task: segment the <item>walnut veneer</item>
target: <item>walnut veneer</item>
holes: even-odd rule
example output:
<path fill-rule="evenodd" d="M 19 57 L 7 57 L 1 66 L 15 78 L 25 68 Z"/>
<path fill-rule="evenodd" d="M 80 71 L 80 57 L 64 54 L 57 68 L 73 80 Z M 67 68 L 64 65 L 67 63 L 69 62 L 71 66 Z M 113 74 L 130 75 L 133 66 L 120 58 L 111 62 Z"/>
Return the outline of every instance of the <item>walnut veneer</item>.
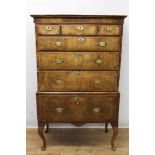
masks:
<path fill-rule="evenodd" d="M 108 121 L 113 126 L 113 133 L 111 141 L 112 150 L 116 150 L 114 142 L 118 132 L 119 99 L 120 94 L 118 90 L 119 86 L 120 63 L 121 59 L 122 33 L 124 18 L 127 16 L 115 16 L 93 15 L 31 15 L 34 19 L 36 34 L 37 73 L 38 77 L 38 92 L 36 93 L 37 99 L 38 130 L 38 132 L 43 142 L 42 150 L 46 150 L 46 140 L 43 133 L 44 126 L 47 125 L 46 132 L 48 132 L 48 123 L 55 122 L 71 123 L 77 126 L 80 126 L 86 123 L 92 123 L 96 122 L 101 123 L 106 123 L 105 130 L 107 132 Z"/>

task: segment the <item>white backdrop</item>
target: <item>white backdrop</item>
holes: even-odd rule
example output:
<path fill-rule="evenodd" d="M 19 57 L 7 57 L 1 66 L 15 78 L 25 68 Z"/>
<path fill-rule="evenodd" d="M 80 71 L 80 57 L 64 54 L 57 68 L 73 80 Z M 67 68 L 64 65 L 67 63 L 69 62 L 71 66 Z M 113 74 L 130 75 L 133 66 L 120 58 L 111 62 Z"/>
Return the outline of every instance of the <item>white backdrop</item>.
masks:
<path fill-rule="evenodd" d="M 27 106 L 26 110 L 27 116 L 27 128 L 32 127 L 37 127 L 36 101 L 35 94 L 37 90 L 37 85 L 36 64 L 35 37 L 33 21 L 29 14 L 88 14 L 119 15 L 128 15 L 128 0 L 73 0 L 27 0 L 26 27 L 26 46 L 27 50 L 26 69 L 26 100 Z M 128 93 L 129 87 L 129 53 L 128 55 L 129 50 L 128 31 L 129 31 L 128 22 L 128 18 L 125 19 L 124 28 L 123 40 L 122 55 L 121 70 L 120 81 L 120 85 L 119 89 L 121 94 L 120 102 L 119 125 L 121 127 L 129 127 L 129 116 L 128 112 L 129 104 L 129 91 Z M 51 124 L 51 127 L 75 127 L 70 124 Z M 81 127 L 103 127 L 103 124 L 99 124 L 87 124 Z"/>

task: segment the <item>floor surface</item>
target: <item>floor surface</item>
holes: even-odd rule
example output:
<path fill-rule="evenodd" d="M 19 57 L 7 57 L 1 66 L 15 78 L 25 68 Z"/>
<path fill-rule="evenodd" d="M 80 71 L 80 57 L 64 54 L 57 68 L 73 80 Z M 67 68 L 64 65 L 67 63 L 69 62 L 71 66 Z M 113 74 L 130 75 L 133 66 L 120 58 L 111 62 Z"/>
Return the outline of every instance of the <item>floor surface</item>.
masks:
<path fill-rule="evenodd" d="M 119 133 L 117 137 L 116 142 L 117 149 L 118 150 L 114 151 L 111 150 L 110 141 L 112 133 L 112 129 L 109 129 L 109 132 L 107 133 L 104 132 L 104 129 L 77 128 L 63 129 L 57 128 L 53 129 L 54 128 L 50 129 L 49 133 L 45 134 L 47 141 L 47 147 L 46 151 L 41 151 L 40 146 L 41 148 L 42 142 L 40 138 L 37 133 L 37 129 L 27 129 L 27 139 L 26 137 L 27 145 L 27 155 L 128 155 L 129 150 L 128 145 L 129 145 L 128 138 L 129 133 L 128 129 L 119 129 Z"/>

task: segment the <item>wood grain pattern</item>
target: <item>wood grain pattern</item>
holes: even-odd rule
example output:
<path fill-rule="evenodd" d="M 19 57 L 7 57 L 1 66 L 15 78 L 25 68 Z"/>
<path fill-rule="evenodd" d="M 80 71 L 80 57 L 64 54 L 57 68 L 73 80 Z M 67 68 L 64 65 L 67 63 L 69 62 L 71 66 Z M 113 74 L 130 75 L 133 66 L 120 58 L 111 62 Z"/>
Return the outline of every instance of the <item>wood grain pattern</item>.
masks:
<path fill-rule="evenodd" d="M 48 69 L 57 70 L 119 70 L 119 52 L 38 52 L 38 69 L 45 70 L 50 70 Z"/>
<path fill-rule="evenodd" d="M 72 51 L 108 51 L 120 51 L 121 48 L 120 45 L 121 38 L 119 37 L 81 37 L 52 37 L 42 36 L 38 36 L 37 41 L 37 49 L 40 50 L 55 50 L 59 51 L 63 50 L 67 51 L 71 50 Z M 102 46 L 99 45 L 100 42 L 105 42 L 106 45 L 102 47 Z M 57 42 L 61 42 L 62 44 L 61 46 L 57 46 L 56 44 Z"/>
<path fill-rule="evenodd" d="M 107 95 L 109 96 L 103 95 L 81 95 L 77 96 L 59 95 L 53 96 L 55 95 L 38 95 L 37 103 L 38 111 L 39 118 L 38 119 L 45 122 L 69 122 L 67 123 L 74 122 L 96 122 L 115 121 L 117 112 L 116 109 L 118 102 L 118 95 Z M 57 108 L 61 108 L 64 110 L 58 113 Z M 99 108 L 99 111 L 97 112 L 94 111 L 95 108 Z"/>
<path fill-rule="evenodd" d="M 36 38 L 38 82 L 37 103 L 38 129 L 38 133 L 43 142 L 41 147 L 42 151 L 46 149 L 46 139 L 44 133 L 43 134 L 45 124 L 48 132 L 48 124 L 51 122 L 69 122 L 77 126 L 80 126 L 88 122 L 106 122 L 105 131 L 107 131 L 107 123 L 112 124 L 113 132 L 111 142 L 112 151 L 116 150 L 115 142 L 118 131 L 119 100 L 119 93 L 118 91 L 121 55 L 123 24 L 125 16 L 91 15 L 31 15 L 33 16 L 36 28 Z"/>
<path fill-rule="evenodd" d="M 121 35 L 121 25 L 99 25 L 98 28 L 98 35 Z M 110 27 L 110 31 L 109 29 Z"/>
<path fill-rule="evenodd" d="M 78 24 L 80 25 L 62 25 L 62 35 L 97 35 L 97 25 L 84 25 Z M 80 29 L 81 27 L 81 31 Z"/>
<path fill-rule="evenodd" d="M 34 22 L 37 23 L 96 23 L 100 24 L 98 23 L 111 24 L 123 24 L 124 20 L 124 18 L 127 16 L 111 15 L 30 15 L 34 18 Z"/>
<path fill-rule="evenodd" d="M 41 91 L 117 91 L 118 89 L 117 85 L 118 73 L 117 71 L 99 71 L 101 72 L 95 71 L 51 71 L 41 71 L 39 72 L 38 73 L 38 90 Z"/>
<path fill-rule="evenodd" d="M 77 18 L 75 19 L 70 18 L 72 19 L 66 18 L 35 18 L 34 21 L 36 23 L 48 23 L 63 24 L 69 24 L 67 23 L 74 24 L 78 24 L 76 23 L 81 24 L 85 23 L 89 24 L 87 23 L 93 24 L 91 23 L 95 24 L 93 23 L 100 24 L 116 24 L 114 25 L 119 24 L 123 24 L 123 19 L 100 19 L 102 18 L 96 19 L 88 19 L 90 18 L 86 19 Z"/>
<path fill-rule="evenodd" d="M 38 35 L 59 35 L 60 33 L 60 26 L 58 25 L 36 25 L 36 30 Z"/>
<path fill-rule="evenodd" d="M 94 92 L 96 91 L 90 92 L 85 92 L 87 91 L 83 92 L 68 92 L 70 91 L 66 92 L 55 92 L 57 91 L 52 92 L 48 92 L 44 91 L 44 92 L 37 91 L 36 95 L 37 94 L 44 95 L 44 94 L 49 95 L 61 95 L 59 94 L 64 95 L 107 95 L 105 96 L 111 95 L 115 95 L 119 93 L 115 91 L 111 92 L 105 92 L 107 91 L 103 92 Z"/>

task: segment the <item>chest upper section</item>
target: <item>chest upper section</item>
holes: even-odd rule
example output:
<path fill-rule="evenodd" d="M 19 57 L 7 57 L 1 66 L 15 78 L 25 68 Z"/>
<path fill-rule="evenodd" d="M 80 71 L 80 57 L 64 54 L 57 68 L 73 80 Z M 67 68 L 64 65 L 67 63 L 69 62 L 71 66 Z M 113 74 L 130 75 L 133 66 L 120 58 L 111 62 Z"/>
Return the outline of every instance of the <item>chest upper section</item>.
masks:
<path fill-rule="evenodd" d="M 118 89 L 119 72 L 120 64 L 120 57 L 122 37 L 123 23 L 125 16 L 114 16 L 76 15 L 33 15 L 35 24 L 36 36 L 37 61 L 38 77 L 38 90 L 41 91 L 108 91 L 117 91 Z"/>

